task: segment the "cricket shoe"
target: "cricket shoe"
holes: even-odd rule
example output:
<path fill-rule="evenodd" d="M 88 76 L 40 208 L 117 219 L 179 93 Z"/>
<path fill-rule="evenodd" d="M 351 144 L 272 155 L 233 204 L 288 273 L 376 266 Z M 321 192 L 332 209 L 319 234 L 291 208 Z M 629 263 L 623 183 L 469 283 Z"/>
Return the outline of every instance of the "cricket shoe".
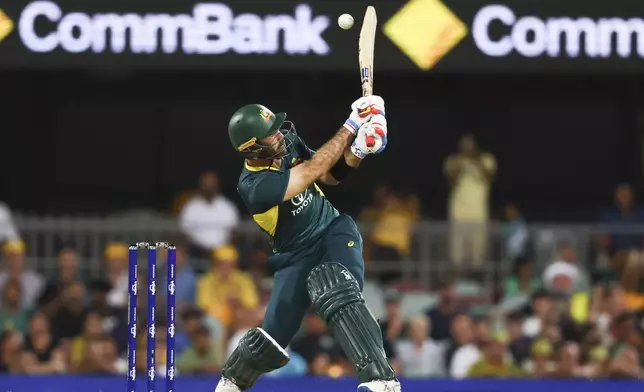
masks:
<path fill-rule="evenodd" d="M 241 389 L 235 384 L 230 380 L 222 377 L 219 382 L 214 392 L 241 392 Z"/>
<path fill-rule="evenodd" d="M 378 380 L 359 384 L 357 392 L 401 392 L 401 386 L 398 380 L 387 380 L 389 381 L 382 380 Z"/>

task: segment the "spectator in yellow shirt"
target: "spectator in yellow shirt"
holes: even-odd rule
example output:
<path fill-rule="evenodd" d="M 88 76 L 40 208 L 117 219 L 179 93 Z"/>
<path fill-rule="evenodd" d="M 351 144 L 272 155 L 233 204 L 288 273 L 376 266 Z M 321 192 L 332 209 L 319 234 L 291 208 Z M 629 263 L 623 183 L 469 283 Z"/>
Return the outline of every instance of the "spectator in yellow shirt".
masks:
<path fill-rule="evenodd" d="M 503 342 L 498 339 L 491 339 L 482 343 L 483 358 L 469 369 L 468 373 L 468 377 L 473 378 L 508 378 L 525 377 L 525 372 L 510 361 L 506 359 L 506 348 Z"/>
<path fill-rule="evenodd" d="M 199 279 L 197 287 L 197 306 L 202 309 L 208 314 L 218 320 L 225 326 L 229 326 L 233 320 L 233 309 L 240 306 L 253 310 L 259 306 L 259 298 L 257 289 L 250 275 L 238 269 L 238 261 L 239 257 L 237 249 L 231 245 L 226 245 L 215 249 L 212 253 L 213 263 L 213 269 L 205 274 Z"/>

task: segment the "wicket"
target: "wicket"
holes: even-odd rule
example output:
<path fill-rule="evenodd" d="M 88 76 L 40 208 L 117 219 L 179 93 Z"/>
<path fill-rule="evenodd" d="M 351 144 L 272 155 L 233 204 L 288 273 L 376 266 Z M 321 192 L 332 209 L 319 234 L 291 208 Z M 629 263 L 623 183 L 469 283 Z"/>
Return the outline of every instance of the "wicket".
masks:
<path fill-rule="evenodd" d="M 148 293 L 147 310 L 147 392 L 155 392 L 156 360 L 155 346 L 156 342 L 156 327 L 155 323 L 156 309 L 156 261 L 157 249 L 167 249 L 167 316 L 166 325 L 167 331 L 166 366 L 166 392 L 174 392 L 175 388 L 175 285 L 176 259 L 176 247 L 165 242 L 159 242 L 152 244 L 145 242 L 140 242 L 129 247 L 129 271 L 128 282 L 129 286 L 128 305 L 128 325 L 129 329 L 128 350 L 128 392 L 136 392 L 136 368 L 137 318 L 136 314 L 137 304 L 138 254 L 139 250 L 147 250 Z"/>

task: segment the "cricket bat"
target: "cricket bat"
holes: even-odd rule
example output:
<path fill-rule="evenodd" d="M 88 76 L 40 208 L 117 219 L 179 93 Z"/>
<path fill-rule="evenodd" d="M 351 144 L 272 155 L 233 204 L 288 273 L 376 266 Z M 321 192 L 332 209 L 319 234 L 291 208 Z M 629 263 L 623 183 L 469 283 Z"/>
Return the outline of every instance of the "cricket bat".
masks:
<path fill-rule="evenodd" d="M 359 64 L 361 76 L 362 96 L 369 96 L 373 94 L 373 68 L 376 30 L 377 26 L 377 18 L 374 6 L 368 6 L 365 13 L 359 37 L 359 46 L 358 50 Z M 367 136 L 366 141 L 367 146 L 371 147 L 375 145 L 375 138 L 372 136 Z"/>
<path fill-rule="evenodd" d="M 368 96 L 373 94 L 373 65 L 374 59 L 375 37 L 377 25 L 377 18 L 375 8 L 372 6 L 368 6 L 365 13 L 359 37 L 359 64 L 361 75 L 362 88 L 363 96 Z"/>

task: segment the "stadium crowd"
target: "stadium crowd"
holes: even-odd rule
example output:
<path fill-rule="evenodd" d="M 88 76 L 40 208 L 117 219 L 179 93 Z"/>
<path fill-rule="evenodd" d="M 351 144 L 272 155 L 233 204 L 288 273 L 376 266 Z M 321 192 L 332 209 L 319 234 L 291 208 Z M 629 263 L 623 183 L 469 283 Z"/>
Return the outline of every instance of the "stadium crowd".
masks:
<path fill-rule="evenodd" d="M 421 291 L 420 296 L 432 296 L 432 302 L 412 302 L 418 289 L 400 281 L 400 274 L 369 275 L 364 295 L 380 322 L 388 356 L 401 376 L 412 378 L 525 377 L 644 378 L 644 296 L 628 286 L 633 274 L 629 263 L 614 263 L 600 274 L 589 272 L 584 260 L 579 261 L 573 244 L 562 241 L 553 260 L 542 267 L 534 263 L 527 248 L 512 246 L 525 237 L 519 213 L 511 205 L 507 210 L 503 232 L 508 239 L 509 275 L 498 277 L 498 287 L 486 287 L 482 296 L 469 289 L 466 275 L 456 274 L 442 275 L 429 294 Z M 26 261 L 29 251 L 16 228 L 3 240 L 0 279 L 0 371 L 27 374 L 70 373 L 126 373 L 128 247 L 124 242 L 107 242 L 102 255 L 88 255 L 102 259 L 100 273 L 90 271 L 79 264 L 79 249 L 73 244 L 61 244 L 55 269 L 33 270 Z M 178 244 L 177 267 L 177 311 L 180 315 L 176 342 L 179 374 L 217 373 L 245 331 L 261 324 L 272 286 L 265 247 L 244 248 L 236 238 L 235 229 L 240 219 L 234 204 L 219 193 L 216 174 L 205 173 L 196 194 L 185 194 L 177 208 L 179 226 L 184 234 Z M 373 207 L 365 209 L 358 219 L 371 227 L 364 232 L 366 260 L 402 260 L 411 253 L 410 227 L 419 217 L 418 199 L 398 195 L 383 188 L 377 191 Z M 268 375 L 278 377 L 309 374 L 336 377 L 352 373 L 349 365 L 321 319 L 312 312 L 306 316 L 301 330 L 287 349 L 292 356 L 289 365 Z M 157 363 L 160 377 L 164 374 L 166 343 L 164 290 L 157 290 Z M 137 368 L 145 373 L 146 359 L 146 292 L 139 291 Z M 622 258 L 620 251 L 641 252 L 641 238 L 609 235 L 601 241 L 620 246 L 610 257 Z M 165 287 L 164 254 L 161 250 L 157 285 Z M 146 265 L 140 260 L 139 285 L 146 287 Z M 617 189 L 617 199 L 633 196 L 623 187 Z M 209 260 L 204 266 L 196 260 Z"/>

